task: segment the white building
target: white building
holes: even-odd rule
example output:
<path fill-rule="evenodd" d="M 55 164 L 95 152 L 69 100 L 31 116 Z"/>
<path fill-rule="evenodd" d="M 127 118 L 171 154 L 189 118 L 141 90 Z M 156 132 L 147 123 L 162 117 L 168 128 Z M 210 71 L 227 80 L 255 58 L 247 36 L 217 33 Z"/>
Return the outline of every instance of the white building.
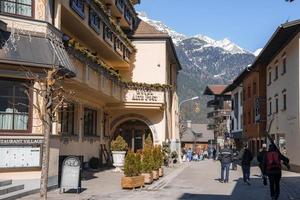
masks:
<path fill-rule="evenodd" d="M 293 171 L 300 171 L 300 161 L 299 152 L 300 148 L 299 144 L 300 138 L 299 121 L 300 119 L 299 114 L 300 110 L 299 103 L 300 94 L 299 92 L 300 88 L 299 69 L 300 62 L 299 49 L 299 36 L 300 20 L 286 23 L 279 26 L 258 57 L 255 62 L 261 64 L 261 67 L 266 67 L 266 74 L 267 94 L 266 98 L 267 106 L 267 130 L 270 129 L 270 135 L 274 138 L 282 153 L 286 154 L 290 161 Z"/>

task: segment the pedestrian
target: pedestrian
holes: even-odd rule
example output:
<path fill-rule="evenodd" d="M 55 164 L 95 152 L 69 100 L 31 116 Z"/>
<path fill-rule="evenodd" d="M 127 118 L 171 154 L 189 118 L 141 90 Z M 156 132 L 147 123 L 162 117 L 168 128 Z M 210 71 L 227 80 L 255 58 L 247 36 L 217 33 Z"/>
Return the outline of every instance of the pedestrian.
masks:
<path fill-rule="evenodd" d="M 245 145 L 244 148 L 244 150 L 242 154 L 241 163 L 242 167 L 243 177 L 244 182 L 248 184 L 249 186 L 250 184 L 250 174 L 251 162 L 253 158 L 253 156 L 251 152 L 248 148 L 248 145 Z"/>
<path fill-rule="evenodd" d="M 230 165 L 232 161 L 232 151 L 233 150 L 229 149 L 228 144 L 225 144 L 224 148 L 223 149 L 221 145 L 221 149 L 222 148 L 219 154 L 218 159 L 220 160 L 221 164 L 221 177 L 220 182 L 228 183 L 229 179 L 229 173 Z M 225 172 L 225 177 L 224 175 Z"/>
<path fill-rule="evenodd" d="M 232 166 L 232 170 L 237 170 L 238 157 L 239 153 L 236 147 L 234 145 L 232 149 L 233 151 Z"/>
<path fill-rule="evenodd" d="M 275 144 L 270 144 L 269 149 L 265 156 L 264 161 L 264 169 L 269 179 L 270 188 L 270 192 L 272 200 L 276 200 L 279 198 L 280 192 L 280 180 L 282 175 L 281 166 L 281 161 L 283 161 L 284 165 L 286 165 L 289 170 L 290 168 L 289 163 L 289 159 L 281 154 Z"/>
<path fill-rule="evenodd" d="M 192 160 L 192 151 L 190 147 L 187 152 L 188 163 L 189 162 L 193 161 Z"/>
<path fill-rule="evenodd" d="M 262 144 L 262 148 L 258 154 L 257 159 L 257 160 L 259 163 L 259 167 L 261 171 L 261 175 L 263 180 L 263 184 L 266 185 L 267 185 L 267 177 L 264 167 L 263 168 L 264 160 L 265 156 L 267 152 L 267 146 L 266 144 Z"/>
<path fill-rule="evenodd" d="M 213 159 L 216 160 L 216 148 L 214 146 L 213 151 Z"/>

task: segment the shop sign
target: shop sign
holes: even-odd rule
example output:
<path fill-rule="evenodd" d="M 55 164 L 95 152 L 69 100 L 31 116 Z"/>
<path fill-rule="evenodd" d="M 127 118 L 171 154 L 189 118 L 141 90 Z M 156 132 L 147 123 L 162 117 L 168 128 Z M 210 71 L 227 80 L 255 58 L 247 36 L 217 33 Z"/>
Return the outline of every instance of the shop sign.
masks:
<path fill-rule="evenodd" d="M 61 180 L 60 191 L 65 191 L 65 189 L 77 189 L 77 193 L 79 192 L 80 172 L 80 168 L 81 164 L 79 158 L 72 156 L 68 156 L 70 157 L 65 158 L 63 162 L 62 169 L 62 175 Z"/>
<path fill-rule="evenodd" d="M 0 140 L 0 144 L 3 145 L 26 145 L 41 144 L 43 143 L 43 139 L 19 139 L 5 138 L 1 138 Z"/>
<path fill-rule="evenodd" d="M 157 103 L 159 102 L 163 102 L 163 92 L 162 92 L 147 90 L 137 89 L 139 90 L 129 90 L 126 96 L 126 100 L 130 102 L 153 102 Z"/>

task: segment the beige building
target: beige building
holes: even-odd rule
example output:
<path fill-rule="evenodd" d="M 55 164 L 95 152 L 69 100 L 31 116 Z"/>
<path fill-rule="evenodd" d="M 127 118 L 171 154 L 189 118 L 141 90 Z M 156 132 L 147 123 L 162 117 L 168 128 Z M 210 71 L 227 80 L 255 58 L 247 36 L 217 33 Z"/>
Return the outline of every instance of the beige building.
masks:
<path fill-rule="evenodd" d="M 34 171 L 38 174 L 41 168 L 41 145 L 43 141 L 43 128 L 34 105 L 38 104 L 35 94 L 24 95 L 28 89 L 24 84 L 31 86 L 37 84 L 29 82 L 25 72 L 29 71 L 40 74 L 54 65 L 69 77 L 62 85 L 70 91 L 74 91 L 73 97 L 61 107 L 57 115 L 57 122 L 53 123 L 51 139 L 49 183 L 53 185 L 58 184 L 60 164 L 65 156 L 71 155 L 80 156 L 83 162 L 88 162 L 91 157 L 98 157 L 103 165 L 110 161 L 110 141 L 118 135 L 122 135 L 132 150 L 142 149 L 145 137 L 150 133 L 155 144 L 160 144 L 165 141 L 171 141 L 171 146 L 174 150 L 179 147 L 178 114 L 178 99 L 176 91 L 177 73 L 181 69 L 171 38 L 167 35 L 158 31 L 138 18 L 133 5 L 136 1 L 122 0 L 96 0 L 90 1 L 76 0 L 64 0 L 48 1 L 30 0 L 22 4 L 16 2 L 2 1 L 0 20 L 0 38 L 1 42 L 0 57 L 0 105 L 0 154 L 6 156 L 0 156 L 0 176 L 15 171 L 14 175 L 19 176 L 25 171 Z M 15 9 L 21 5 L 22 9 Z"/>
<path fill-rule="evenodd" d="M 260 67 L 266 67 L 266 87 L 267 96 L 266 94 L 267 116 L 267 130 L 270 129 L 269 133 L 276 142 L 282 153 L 288 156 L 293 171 L 300 171 L 299 143 L 300 139 L 299 122 L 300 119 L 299 114 L 300 109 L 299 104 L 299 79 L 299 68 L 300 64 L 299 57 L 299 34 L 300 20 L 286 23 L 279 26 L 254 63 L 260 64 Z"/>

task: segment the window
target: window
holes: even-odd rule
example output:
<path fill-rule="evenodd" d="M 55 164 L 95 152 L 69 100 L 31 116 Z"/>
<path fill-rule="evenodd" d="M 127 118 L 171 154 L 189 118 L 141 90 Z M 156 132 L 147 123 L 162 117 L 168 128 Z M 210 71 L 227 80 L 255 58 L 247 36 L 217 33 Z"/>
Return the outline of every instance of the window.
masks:
<path fill-rule="evenodd" d="M 104 35 L 103 33 L 104 37 L 105 41 L 107 41 L 111 46 L 113 43 L 113 34 L 109 27 L 107 26 L 105 26 L 104 31 Z"/>
<path fill-rule="evenodd" d="M 257 86 L 256 82 L 253 82 L 253 95 L 256 95 Z"/>
<path fill-rule="evenodd" d="M 99 16 L 95 10 L 91 8 L 90 7 L 89 16 L 89 23 L 90 27 L 92 27 L 98 34 L 100 31 L 100 20 Z"/>
<path fill-rule="evenodd" d="M 92 109 L 86 108 L 84 108 L 84 135 L 87 136 L 96 136 L 97 134 L 97 111 Z"/>
<path fill-rule="evenodd" d="M 125 11 L 124 16 L 128 23 L 131 24 L 132 22 L 132 16 L 130 10 L 126 7 L 125 6 Z"/>
<path fill-rule="evenodd" d="M 269 115 L 272 115 L 272 102 L 270 98 L 269 105 Z"/>
<path fill-rule="evenodd" d="M 123 14 L 124 10 L 125 5 L 124 0 L 116 0 L 115 3 L 118 9 L 119 9 Z"/>
<path fill-rule="evenodd" d="M 248 98 L 252 97 L 251 96 L 251 88 L 252 87 L 248 86 Z"/>
<path fill-rule="evenodd" d="M 275 113 L 278 113 L 278 108 L 279 110 L 278 105 L 278 98 L 276 98 L 275 101 Z"/>
<path fill-rule="evenodd" d="M 272 78 L 272 74 L 271 69 L 268 73 L 268 85 L 272 85 L 271 84 L 272 79 L 271 81 Z"/>
<path fill-rule="evenodd" d="M 31 0 L 1 0 L 0 3 L 0 7 L 1 13 L 5 13 L 10 14 L 23 16 L 28 17 L 33 17 L 33 1 Z"/>
<path fill-rule="evenodd" d="M 240 98 L 240 104 L 242 107 L 243 104 L 244 95 L 243 97 L 244 94 L 243 91 L 241 91 Z"/>
<path fill-rule="evenodd" d="M 286 93 L 283 93 L 283 110 L 286 110 L 287 108 L 287 98 Z"/>
<path fill-rule="evenodd" d="M 61 106 L 60 115 L 61 129 L 61 133 L 67 135 L 75 135 L 74 130 L 74 115 L 75 107 L 73 103 L 65 103 Z"/>
<path fill-rule="evenodd" d="M 274 81 L 278 79 L 278 65 L 276 65 L 275 68 L 275 74 Z"/>
<path fill-rule="evenodd" d="M 13 131 L 24 131 L 29 130 L 29 113 L 30 103 L 28 94 L 29 90 L 29 84 L 23 81 L 17 80 L 7 80 L 1 79 L 0 82 L 0 130 Z"/>
<path fill-rule="evenodd" d="M 82 18 L 84 18 L 84 0 L 70 0 L 70 5 L 73 10 Z"/>
<path fill-rule="evenodd" d="M 282 74 L 285 74 L 286 72 L 286 58 L 283 58 L 282 63 L 283 61 L 282 66 Z"/>

